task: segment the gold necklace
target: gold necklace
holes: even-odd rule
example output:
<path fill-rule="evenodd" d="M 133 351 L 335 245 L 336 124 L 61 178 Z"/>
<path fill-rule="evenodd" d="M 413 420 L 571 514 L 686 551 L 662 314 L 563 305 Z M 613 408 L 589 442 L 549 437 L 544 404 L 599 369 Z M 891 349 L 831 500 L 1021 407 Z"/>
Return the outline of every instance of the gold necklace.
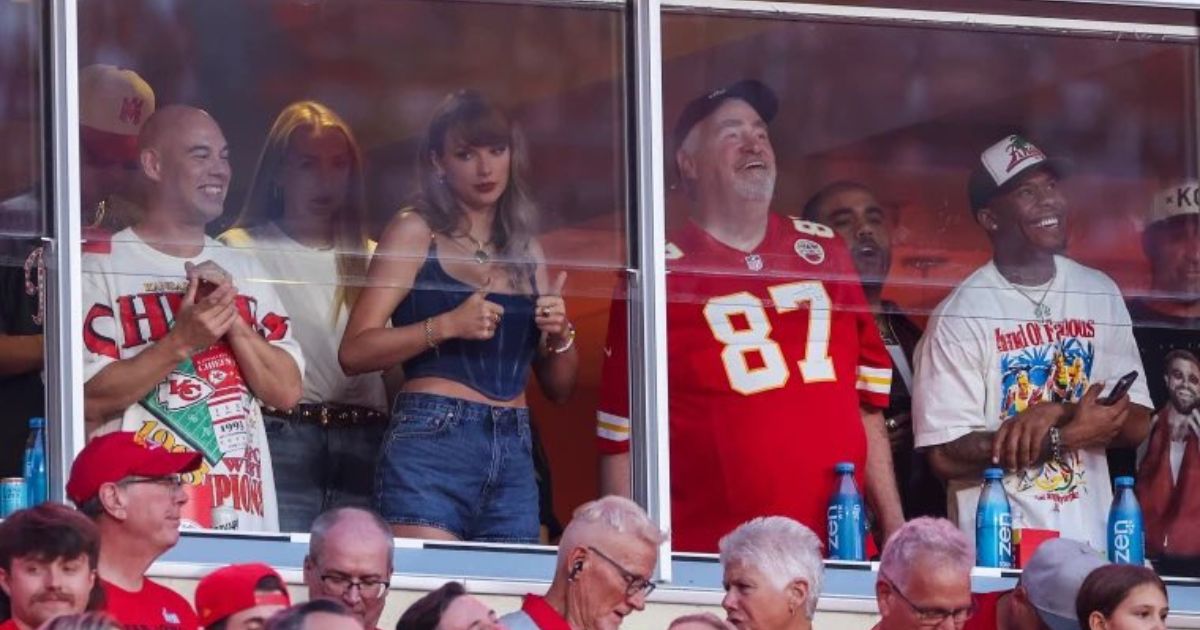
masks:
<path fill-rule="evenodd" d="M 468 233 L 464 235 L 475 247 L 474 258 L 477 263 L 481 265 L 488 263 L 490 260 L 490 256 L 484 248 L 486 243 L 481 242 Z"/>

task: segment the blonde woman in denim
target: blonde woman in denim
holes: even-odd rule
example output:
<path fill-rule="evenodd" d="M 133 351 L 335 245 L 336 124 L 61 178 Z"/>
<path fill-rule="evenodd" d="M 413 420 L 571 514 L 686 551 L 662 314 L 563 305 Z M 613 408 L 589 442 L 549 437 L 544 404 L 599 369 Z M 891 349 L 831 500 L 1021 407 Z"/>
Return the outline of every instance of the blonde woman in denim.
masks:
<path fill-rule="evenodd" d="M 269 273 L 306 358 L 301 403 L 291 410 L 264 408 L 264 424 L 274 462 L 281 530 L 306 532 L 316 517 L 330 508 L 345 506 L 367 507 L 372 502 L 377 450 L 388 421 L 383 379 L 378 372 L 347 376 L 337 363 L 338 343 L 366 272 L 366 263 L 373 244 L 367 237 L 367 209 L 361 151 L 352 129 L 336 112 L 320 102 L 307 100 L 291 103 L 280 112 L 266 137 L 250 189 L 232 228 L 218 238 L 230 246 L 250 249 Z"/>
<path fill-rule="evenodd" d="M 538 501 L 525 390 L 531 370 L 549 399 L 564 402 L 574 387 L 578 362 L 573 330 L 561 295 L 565 271 L 549 281 L 543 250 L 533 235 L 536 212 L 521 180 L 525 157 L 520 134 L 506 115 L 473 90 L 453 93 L 436 110 L 421 144 L 418 167 L 422 191 L 416 206 L 400 211 L 387 226 L 369 268 L 367 284 L 353 308 L 338 357 L 348 375 L 403 365 L 406 381 L 392 408 L 392 418 L 380 453 L 375 490 L 376 507 L 398 536 L 433 539 L 536 543 L 539 534 Z"/>

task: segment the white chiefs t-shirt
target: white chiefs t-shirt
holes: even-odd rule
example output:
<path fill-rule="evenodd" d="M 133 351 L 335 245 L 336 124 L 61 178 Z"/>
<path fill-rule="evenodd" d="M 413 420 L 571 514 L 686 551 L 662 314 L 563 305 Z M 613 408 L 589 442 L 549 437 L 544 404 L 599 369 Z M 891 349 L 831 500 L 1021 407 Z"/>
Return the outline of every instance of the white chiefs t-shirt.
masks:
<path fill-rule="evenodd" d="M 386 398 L 382 376 L 377 372 L 348 377 L 342 370 L 338 360 L 338 348 L 348 320 L 348 310 L 340 304 L 338 289 L 339 280 L 335 250 L 309 248 L 293 240 L 272 222 L 244 230 L 232 230 L 219 237 L 228 246 L 250 251 L 261 263 L 275 283 L 275 289 L 292 321 L 294 335 L 304 350 L 306 361 L 303 377 L 303 403 L 337 403 L 358 405 L 386 413 Z"/>
<path fill-rule="evenodd" d="M 913 413 L 916 447 L 921 448 L 947 443 L 974 431 L 996 431 L 1005 420 L 1040 402 L 1073 402 L 1079 400 L 1092 382 L 1103 382 L 1108 390 L 1122 375 L 1136 369 L 1141 375 L 1129 392 L 1132 403 L 1151 407 L 1129 315 L 1117 286 L 1105 274 L 1060 256 L 1055 256 L 1056 274 L 1048 286 L 1015 288 L 1001 276 L 991 261 L 975 271 L 938 306 L 916 351 Z M 1062 462 L 1050 462 L 1004 476 L 1004 482 L 1014 513 L 1014 523 L 1022 527 L 1058 530 L 1063 537 L 1086 541 L 1102 552 L 1106 546 L 1105 523 L 1113 495 L 1104 448 L 1091 448 L 1065 454 Z M 972 540 L 981 480 L 950 482 L 948 489 L 949 515 Z M 1034 315 L 1035 303 L 1044 293 L 1050 321 L 1042 324 Z"/>
<path fill-rule="evenodd" d="M 223 339 L 180 362 L 170 374 L 120 415 L 109 419 L 100 431 L 126 430 L 176 451 L 200 451 L 204 456 L 202 468 L 186 477 L 189 500 L 183 509 L 183 526 L 251 531 L 278 531 L 278 512 L 272 466 L 258 398 L 248 389 L 230 346 Z M 82 258 L 84 319 L 84 380 L 89 380 L 109 364 L 133 357 L 167 334 L 187 286 L 185 262 L 199 264 L 210 259 L 231 274 L 239 292 L 236 303 L 243 319 L 275 346 L 285 349 L 303 372 L 301 349 L 292 337 L 290 321 L 261 266 L 251 255 L 225 247 L 209 237 L 201 254 L 189 259 L 173 257 L 151 247 L 128 228 L 113 235 L 110 242 L 89 243 Z"/>

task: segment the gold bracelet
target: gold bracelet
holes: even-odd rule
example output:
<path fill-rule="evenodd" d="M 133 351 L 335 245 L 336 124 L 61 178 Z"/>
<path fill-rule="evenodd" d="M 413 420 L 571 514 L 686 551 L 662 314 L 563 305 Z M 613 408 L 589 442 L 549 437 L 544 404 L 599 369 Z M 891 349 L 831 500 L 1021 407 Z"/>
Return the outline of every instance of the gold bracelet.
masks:
<path fill-rule="evenodd" d="M 430 349 L 438 350 L 438 341 L 435 342 L 433 326 L 433 317 L 429 317 L 424 322 L 424 330 L 426 343 Z"/>
<path fill-rule="evenodd" d="M 547 339 L 546 349 L 549 353 L 558 354 L 563 354 L 572 348 L 576 337 L 576 329 L 572 322 L 567 322 L 567 339 L 564 344 L 556 348 L 550 347 Z"/>

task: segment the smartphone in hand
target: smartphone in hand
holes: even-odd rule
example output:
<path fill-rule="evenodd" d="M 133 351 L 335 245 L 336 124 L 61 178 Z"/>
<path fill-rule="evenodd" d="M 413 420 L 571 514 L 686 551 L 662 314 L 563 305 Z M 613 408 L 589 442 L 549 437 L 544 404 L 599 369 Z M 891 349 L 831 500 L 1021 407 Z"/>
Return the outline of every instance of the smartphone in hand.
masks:
<path fill-rule="evenodd" d="M 1125 396 L 1139 375 L 1138 371 L 1134 370 L 1121 377 L 1111 391 L 1099 401 L 1101 405 L 1110 406 L 1115 404 L 1124 396 Z"/>

